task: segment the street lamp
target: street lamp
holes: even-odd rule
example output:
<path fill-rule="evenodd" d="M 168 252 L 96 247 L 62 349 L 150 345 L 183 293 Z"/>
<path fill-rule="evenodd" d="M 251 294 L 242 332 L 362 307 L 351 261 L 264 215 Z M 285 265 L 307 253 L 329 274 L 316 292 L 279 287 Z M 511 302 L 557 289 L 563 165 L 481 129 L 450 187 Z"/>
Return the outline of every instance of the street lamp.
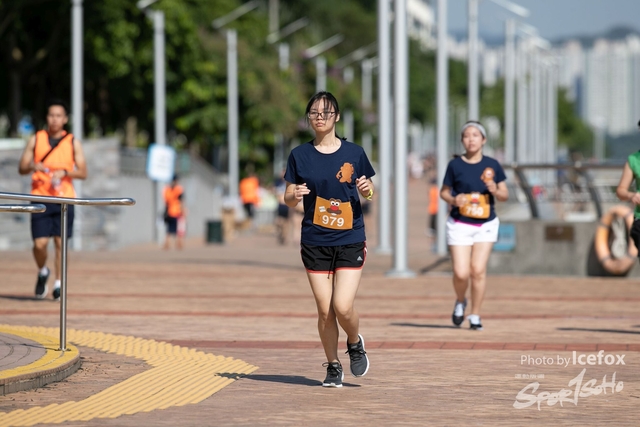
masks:
<path fill-rule="evenodd" d="M 449 105 L 448 96 L 448 68 L 447 35 L 447 0 L 438 0 L 437 23 L 437 163 L 437 169 L 438 183 L 443 181 L 448 162 L 447 147 L 448 123 L 448 118 L 447 114 Z M 445 230 L 445 224 L 448 207 L 443 203 L 439 203 L 437 217 L 437 254 L 444 257 L 447 253 Z"/>
<path fill-rule="evenodd" d="M 237 57 L 237 32 L 234 28 L 226 30 L 227 50 L 227 93 L 228 123 L 229 179 L 228 196 L 234 200 L 238 198 L 239 175 L 239 105 L 238 82 Z M 255 0 L 246 3 L 236 9 L 225 15 L 212 21 L 212 27 L 217 30 L 221 30 L 224 26 L 259 6 L 259 1 Z"/>
<path fill-rule="evenodd" d="M 505 157 L 508 162 L 513 161 L 514 121 L 514 112 L 515 96 L 514 81 L 515 67 L 513 39 L 514 35 L 514 23 L 509 18 L 506 22 L 505 37 Z M 469 35 L 468 86 L 468 120 L 480 120 L 479 103 L 479 88 L 478 57 L 478 0 L 469 0 Z M 507 0 L 491 0 L 492 2 L 521 17 L 525 18 L 529 16 L 529 12 L 526 8 Z"/>
<path fill-rule="evenodd" d="M 153 23 L 154 37 L 153 41 L 154 53 L 154 104 L 155 142 L 160 146 L 166 146 L 166 88 L 165 65 L 165 53 L 164 12 L 159 10 L 152 10 L 147 8 L 159 0 L 139 0 L 137 6 Z M 160 186 L 159 182 L 155 180 L 154 191 L 154 223 L 156 223 L 155 218 L 156 212 L 159 212 Z M 156 224 L 155 231 L 155 237 L 157 241 L 160 236 L 159 228 Z"/>
<path fill-rule="evenodd" d="M 326 91 L 326 59 L 321 54 L 340 43 L 344 40 L 344 36 L 341 34 L 337 34 L 309 48 L 304 51 L 304 57 L 308 59 L 315 59 L 316 71 L 316 93 L 322 91 Z"/>
<path fill-rule="evenodd" d="M 71 101 L 72 123 L 72 134 L 81 141 L 83 138 L 83 43 L 83 0 L 72 0 L 72 90 Z M 74 223 L 74 233 L 73 245 L 75 250 L 82 250 L 82 209 L 78 209 L 79 205 L 75 211 L 76 219 Z M 82 189 L 82 180 L 76 180 L 75 187 L 77 197 L 81 197 Z"/>
<path fill-rule="evenodd" d="M 392 139 L 391 130 L 391 85 L 390 80 L 391 72 L 390 17 L 390 5 L 388 0 L 378 0 L 377 6 L 378 12 L 377 30 L 378 29 L 378 92 L 377 96 L 378 112 L 378 161 L 379 165 L 378 196 L 378 245 L 375 252 L 386 255 L 391 253 L 390 234 L 391 208 L 390 182 L 392 169 L 391 159 L 392 155 L 391 144 Z"/>
<path fill-rule="evenodd" d="M 407 268 L 407 237 L 408 233 L 407 214 L 407 187 L 408 175 L 406 169 L 407 155 L 408 118 L 409 114 L 408 107 L 409 96 L 408 80 L 409 76 L 408 61 L 407 4 L 407 0 L 395 0 L 394 50 L 394 100 L 395 112 L 394 116 L 395 130 L 395 209 L 395 242 L 393 254 L 394 268 L 387 273 L 388 276 L 406 278 L 415 276 L 414 272 Z"/>
<path fill-rule="evenodd" d="M 289 24 L 279 31 L 276 25 L 278 21 L 277 8 L 277 0 L 270 0 L 270 30 L 274 30 L 267 36 L 267 43 L 273 44 L 296 32 L 306 27 L 310 22 L 309 18 L 303 17 Z M 274 134 L 274 153 L 273 172 L 274 176 L 279 176 L 285 164 L 284 154 L 284 136 L 280 133 Z M 286 71 L 289 67 L 289 44 L 285 42 L 278 43 L 279 63 L 279 67 L 281 71 Z"/>

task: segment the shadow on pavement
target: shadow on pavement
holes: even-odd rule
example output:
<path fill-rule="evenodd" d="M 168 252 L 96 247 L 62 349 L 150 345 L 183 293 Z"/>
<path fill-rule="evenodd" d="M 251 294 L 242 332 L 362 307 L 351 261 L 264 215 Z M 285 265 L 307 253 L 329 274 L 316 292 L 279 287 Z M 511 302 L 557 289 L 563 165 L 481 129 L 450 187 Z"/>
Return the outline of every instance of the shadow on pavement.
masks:
<path fill-rule="evenodd" d="M 449 256 L 445 256 L 439 258 L 430 264 L 426 266 L 419 270 L 420 275 L 421 274 L 425 274 L 437 268 L 441 265 L 446 263 L 450 261 L 450 257 Z"/>
<path fill-rule="evenodd" d="M 640 336 L 640 332 L 636 331 L 632 331 L 612 329 L 601 329 L 581 328 L 557 328 L 558 330 L 565 331 L 572 331 L 595 332 L 613 333 L 630 334 L 639 334 Z"/>
<path fill-rule="evenodd" d="M 323 382 L 316 380 L 310 379 L 302 376 L 280 375 L 248 375 L 243 378 L 259 381 L 272 382 L 287 384 L 310 386 L 321 386 Z M 343 386 L 348 387 L 361 387 L 359 385 L 344 383 L 343 382 Z"/>
<path fill-rule="evenodd" d="M 421 328 L 427 328 L 448 329 L 460 329 L 459 327 L 451 325 L 441 325 L 427 324 L 405 323 L 392 323 L 389 325 L 394 326 L 412 327 Z"/>

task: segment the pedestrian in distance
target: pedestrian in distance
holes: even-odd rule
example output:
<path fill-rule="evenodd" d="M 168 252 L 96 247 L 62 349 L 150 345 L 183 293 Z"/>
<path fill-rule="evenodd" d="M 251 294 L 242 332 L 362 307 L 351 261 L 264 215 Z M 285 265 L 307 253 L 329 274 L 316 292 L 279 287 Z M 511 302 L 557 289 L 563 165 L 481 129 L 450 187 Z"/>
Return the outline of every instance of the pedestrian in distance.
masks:
<path fill-rule="evenodd" d="M 327 361 L 323 366 L 328 370 L 322 385 L 326 387 L 342 387 L 344 377 L 343 368 L 338 356 L 339 326 L 346 332 L 351 374 L 355 377 L 363 376 L 368 372 L 369 362 L 365 349 L 365 342 L 359 331 L 359 316 L 354 307 L 354 303 L 367 253 L 363 214 L 359 199 L 360 195 L 369 200 L 373 197 L 374 188 L 371 178 L 375 173 L 362 147 L 337 136 L 335 128 L 341 116 L 337 100 L 330 92 L 316 93 L 309 101 L 306 108 L 306 117 L 315 135 L 314 139 L 293 149 L 289 156 L 285 176 L 286 185 L 285 202 L 291 209 L 303 202 L 304 214 L 301 227 L 301 256 L 316 304 L 318 313 L 318 330 Z"/>
<path fill-rule="evenodd" d="M 509 198 L 505 174 L 498 161 L 483 154 L 483 148 L 486 142 L 486 131 L 478 121 L 469 121 L 461 129 L 461 140 L 465 150 L 464 154 L 456 157 L 449 162 L 440 192 L 440 197 L 452 207 L 446 225 L 446 235 L 453 266 L 453 285 L 457 297 L 451 319 L 456 327 L 463 323 L 467 304 L 466 293 L 471 284 L 471 313 L 468 317 L 471 329 L 482 330 L 480 314 L 485 292 L 487 263 L 494 243 L 498 240 L 499 220 L 495 212 L 495 201 L 505 201 Z"/>
<path fill-rule="evenodd" d="M 46 119 L 47 125 L 46 130 L 37 131 L 29 140 L 22 154 L 19 164 L 19 171 L 21 175 L 31 174 L 32 186 L 31 195 L 75 198 L 76 194 L 72 179 L 86 179 L 87 171 L 85 158 L 81 143 L 74 135 L 65 131 L 64 127 L 68 121 L 68 109 L 62 101 L 54 100 L 48 104 Z M 31 214 L 31 231 L 33 242 L 33 254 L 38 270 L 35 292 L 36 298 L 43 299 L 47 297 L 50 272 L 47 266 L 48 246 L 51 236 L 54 240 L 55 250 L 55 280 L 53 288 L 53 297 L 56 301 L 60 297 L 61 263 L 61 204 L 45 203 L 46 212 Z M 67 237 L 71 238 L 73 233 L 74 205 L 68 205 L 68 216 Z"/>
<path fill-rule="evenodd" d="M 636 151 L 628 156 L 627 160 L 623 168 L 623 172 L 616 190 L 616 194 L 619 200 L 633 203 L 635 207 L 634 212 L 634 220 L 630 232 L 630 237 L 634 242 L 635 246 L 639 249 L 639 260 L 640 258 L 640 151 Z M 635 180 L 635 186 L 634 191 L 629 191 L 631 185 Z M 638 124 L 640 130 L 640 120 Z"/>
<path fill-rule="evenodd" d="M 183 239 L 184 233 L 179 232 L 179 222 L 183 220 L 185 212 L 183 204 L 183 199 L 184 189 L 179 183 L 179 176 L 175 174 L 170 184 L 165 186 L 163 194 L 165 205 L 165 211 L 164 220 L 166 224 L 166 237 L 163 249 L 168 250 L 170 247 L 170 238 L 174 239 L 176 249 L 181 250 L 183 247 Z"/>

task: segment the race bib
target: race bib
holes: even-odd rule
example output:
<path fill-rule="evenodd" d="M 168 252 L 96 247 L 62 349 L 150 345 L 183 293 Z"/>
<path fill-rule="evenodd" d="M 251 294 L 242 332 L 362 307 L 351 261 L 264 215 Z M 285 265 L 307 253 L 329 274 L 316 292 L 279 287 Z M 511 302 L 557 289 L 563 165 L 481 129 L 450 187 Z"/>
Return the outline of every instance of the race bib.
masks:
<path fill-rule="evenodd" d="M 466 217 L 477 219 L 486 219 L 490 216 L 490 211 L 489 196 L 485 194 L 484 195 L 476 192 L 474 193 L 466 194 L 467 202 L 463 206 L 459 208 L 460 214 Z"/>
<path fill-rule="evenodd" d="M 350 202 L 342 202 L 339 200 L 333 198 L 328 200 L 318 196 L 316 199 L 313 221 L 314 224 L 322 227 L 337 230 L 348 230 L 353 228 L 353 212 Z"/>

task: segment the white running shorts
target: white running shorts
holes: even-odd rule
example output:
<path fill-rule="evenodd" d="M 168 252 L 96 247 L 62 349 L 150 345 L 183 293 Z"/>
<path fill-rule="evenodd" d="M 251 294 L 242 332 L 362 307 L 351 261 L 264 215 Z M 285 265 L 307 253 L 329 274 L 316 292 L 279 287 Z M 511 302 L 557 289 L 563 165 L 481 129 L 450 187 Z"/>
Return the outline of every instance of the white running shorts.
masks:
<path fill-rule="evenodd" d="M 447 244 L 450 246 L 471 246 L 475 243 L 484 242 L 490 242 L 495 243 L 498 238 L 499 220 L 497 217 L 490 221 L 476 225 L 457 221 L 449 217 L 446 224 L 446 230 Z"/>

